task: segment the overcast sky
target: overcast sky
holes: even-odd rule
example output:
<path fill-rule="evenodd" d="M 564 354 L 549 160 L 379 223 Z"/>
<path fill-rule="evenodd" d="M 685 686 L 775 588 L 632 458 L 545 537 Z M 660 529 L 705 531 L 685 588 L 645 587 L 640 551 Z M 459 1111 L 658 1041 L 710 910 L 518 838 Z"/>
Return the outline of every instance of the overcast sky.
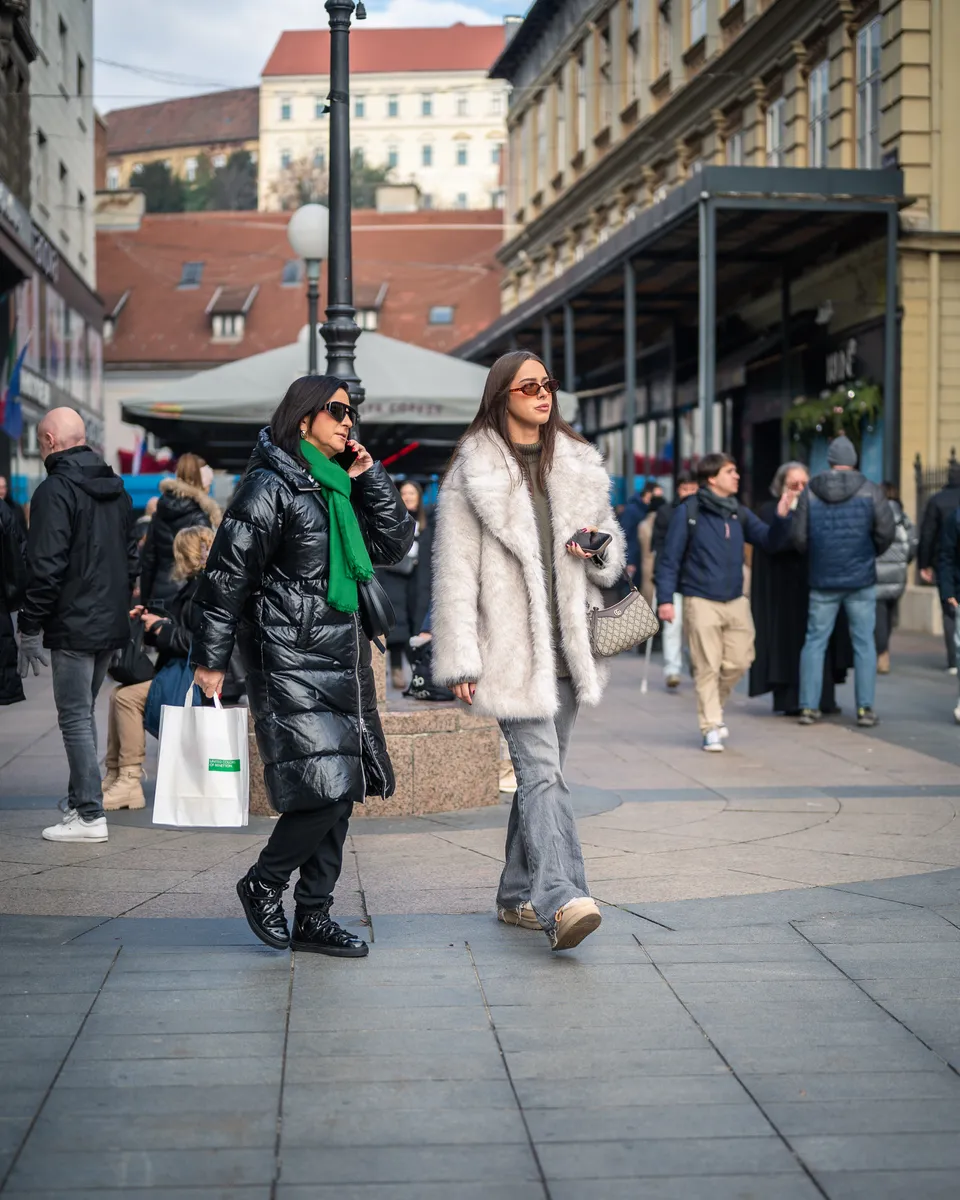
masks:
<path fill-rule="evenodd" d="M 283 29 L 328 27 L 322 0 L 162 0 L 95 0 L 95 100 L 100 112 L 215 89 L 253 85 Z M 506 13 L 522 13 L 530 0 L 366 0 L 368 26 L 410 26 L 447 25 L 459 21 L 477 25 L 499 21 Z"/>

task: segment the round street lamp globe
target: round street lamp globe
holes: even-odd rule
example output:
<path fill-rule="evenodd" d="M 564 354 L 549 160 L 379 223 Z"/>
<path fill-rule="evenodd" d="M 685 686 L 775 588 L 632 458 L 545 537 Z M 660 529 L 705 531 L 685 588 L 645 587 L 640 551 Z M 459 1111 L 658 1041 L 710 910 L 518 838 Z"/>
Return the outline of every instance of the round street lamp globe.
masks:
<path fill-rule="evenodd" d="M 324 205 L 312 203 L 303 206 L 296 210 L 288 224 L 287 231 L 289 242 L 296 255 L 304 260 L 311 261 L 323 260 L 327 259 L 329 240 L 329 211 Z"/>

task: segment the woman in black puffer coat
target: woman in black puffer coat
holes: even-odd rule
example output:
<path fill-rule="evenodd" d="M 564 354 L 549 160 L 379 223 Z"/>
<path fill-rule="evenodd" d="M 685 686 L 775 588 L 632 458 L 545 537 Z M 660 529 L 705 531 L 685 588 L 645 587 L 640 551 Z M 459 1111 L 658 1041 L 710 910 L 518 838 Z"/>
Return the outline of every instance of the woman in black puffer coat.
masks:
<path fill-rule="evenodd" d="M 140 600 L 156 611 L 165 610 L 168 602 L 173 600 L 180 588 L 180 583 L 173 578 L 174 559 L 173 544 L 175 537 L 182 529 L 203 526 L 216 530 L 220 524 L 221 512 L 219 505 L 208 495 L 202 481 L 201 470 L 206 464 L 198 456 L 188 453 L 178 458 L 175 478 L 162 480 L 160 484 L 160 497 L 155 511 L 149 523 L 141 556 Z"/>
<path fill-rule="evenodd" d="M 400 561 L 413 540 L 414 525 L 386 471 L 350 436 L 354 415 L 339 379 L 318 375 L 295 380 L 258 443 L 212 547 L 196 602 L 202 613 L 192 649 L 197 682 L 208 696 L 219 690 L 235 639 L 239 644 L 268 796 L 281 816 L 261 857 L 237 886 L 252 931 L 269 945 L 347 956 L 364 956 L 368 947 L 328 916 L 353 804 L 369 794 L 392 795 L 394 779 L 377 710 L 370 646 L 357 611 L 346 611 L 336 583 L 344 577 L 340 548 L 359 532 L 364 546 L 370 576 L 369 557 L 382 564 Z M 292 939 L 283 913 L 282 893 L 296 868 L 301 871 L 295 892 L 297 914 Z M 333 470 L 334 486 L 319 481 Z"/>

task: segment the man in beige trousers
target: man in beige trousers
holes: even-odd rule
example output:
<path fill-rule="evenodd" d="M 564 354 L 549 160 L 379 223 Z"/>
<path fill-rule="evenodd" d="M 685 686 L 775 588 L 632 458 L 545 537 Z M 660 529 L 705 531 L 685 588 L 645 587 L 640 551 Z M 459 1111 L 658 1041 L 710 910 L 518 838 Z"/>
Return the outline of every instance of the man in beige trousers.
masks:
<path fill-rule="evenodd" d="M 703 456 L 697 467 L 698 492 L 675 508 L 663 549 L 655 564 L 659 619 L 667 624 L 677 619 L 673 599 L 675 592 L 683 596 L 689 648 L 694 675 L 703 750 L 722 753 L 728 734 L 723 711 L 726 700 L 754 659 L 754 628 L 748 599 L 743 594 L 743 566 L 745 541 L 774 554 L 789 538 L 791 523 L 789 495 L 782 497 L 774 523 L 768 526 L 735 499 L 740 479 L 734 459 L 723 452 Z"/>

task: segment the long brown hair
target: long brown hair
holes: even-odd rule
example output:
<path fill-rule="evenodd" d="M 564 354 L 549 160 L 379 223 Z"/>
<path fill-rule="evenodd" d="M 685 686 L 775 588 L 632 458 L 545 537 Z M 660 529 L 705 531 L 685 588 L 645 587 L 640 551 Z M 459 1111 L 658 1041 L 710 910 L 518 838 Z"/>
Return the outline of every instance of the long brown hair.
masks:
<path fill-rule="evenodd" d="M 427 517 L 426 510 L 423 498 L 423 490 L 420 484 L 413 480 L 407 479 L 396 486 L 402 497 L 402 489 L 406 487 L 411 487 L 416 491 L 418 499 L 417 507 L 412 513 L 416 521 L 419 530 L 422 534 L 427 524 Z"/>
<path fill-rule="evenodd" d="M 187 452 L 181 455 L 177 460 L 176 473 L 176 478 L 189 485 L 204 490 L 201 472 L 201 468 L 205 465 L 205 460 L 195 454 Z"/>
<path fill-rule="evenodd" d="M 508 453 L 518 465 L 521 480 L 526 469 L 522 458 L 514 446 L 509 434 L 508 419 L 509 389 L 519 369 L 527 362 L 535 363 L 545 370 L 545 365 L 538 356 L 527 350 L 515 350 L 502 355 L 490 368 L 484 387 L 478 412 L 470 425 L 456 446 L 449 465 L 453 465 L 466 439 L 473 434 L 488 431 L 498 436 L 505 458 Z M 578 442 L 587 442 L 561 417 L 556 397 L 554 397 L 548 420 L 541 428 L 541 450 L 538 468 L 538 485 L 543 489 L 552 466 L 558 432 Z"/>

